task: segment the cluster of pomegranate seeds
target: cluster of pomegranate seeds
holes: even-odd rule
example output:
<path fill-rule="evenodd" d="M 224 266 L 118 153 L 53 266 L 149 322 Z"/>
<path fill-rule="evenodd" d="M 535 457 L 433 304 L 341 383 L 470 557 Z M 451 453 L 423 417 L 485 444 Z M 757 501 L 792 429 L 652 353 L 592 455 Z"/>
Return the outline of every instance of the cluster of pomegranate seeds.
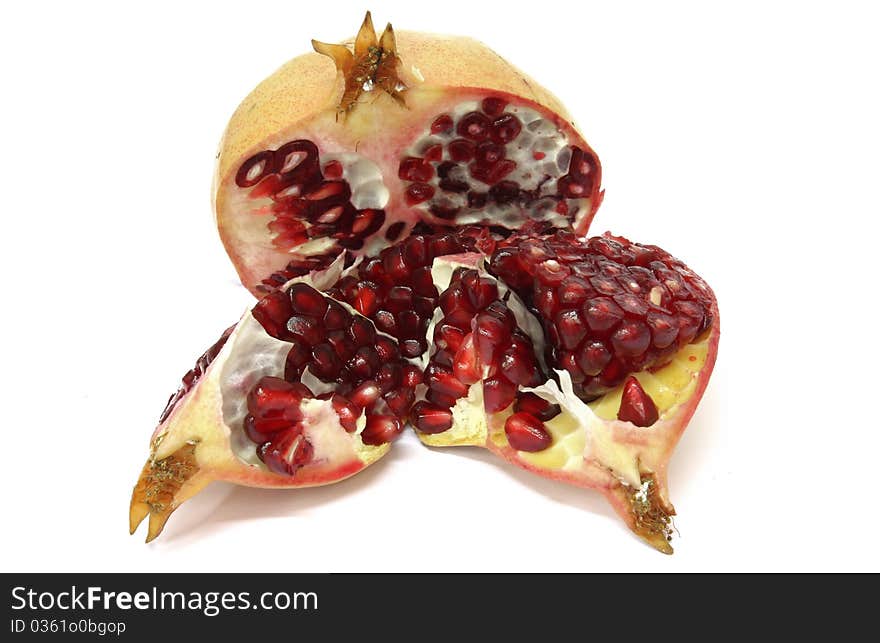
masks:
<path fill-rule="evenodd" d="M 527 107 L 510 105 L 501 97 L 489 97 L 465 113 L 459 115 L 441 114 L 435 118 L 426 137 L 418 141 L 400 161 L 398 175 L 406 184 L 404 196 L 406 203 L 430 213 L 436 223 L 454 224 L 458 216 L 467 216 L 470 221 L 481 220 L 515 228 L 527 217 L 545 218 L 551 212 L 556 214 L 558 220 L 573 219 L 582 206 L 577 200 L 590 197 L 600 178 L 598 162 L 594 155 L 575 146 L 568 146 L 564 136 L 553 123 Z"/>
<path fill-rule="evenodd" d="M 452 424 L 451 408 L 457 400 L 467 395 L 471 385 L 482 380 L 485 411 L 492 413 L 501 411 L 516 401 L 518 388 L 538 385 L 547 379 L 541 371 L 530 340 L 518 327 L 513 314 L 499 295 L 498 285 L 494 279 L 482 276 L 475 269 L 457 268 L 449 286 L 438 298 L 443 317 L 435 324 L 433 340 L 437 349 L 431 357 L 424 373 L 424 382 L 427 386 L 426 400 L 413 407 L 412 420 L 416 428 L 423 433 L 438 433 L 449 429 Z"/>
<path fill-rule="evenodd" d="M 380 444 L 395 438 L 403 429 L 403 420 L 408 416 L 415 397 L 415 387 L 423 381 L 420 369 L 404 360 L 396 339 L 377 332 L 374 323 L 305 283 L 294 283 L 285 291 L 279 290 L 271 292 L 258 302 L 251 312 L 269 334 L 292 345 L 287 356 L 284 380 L 290 383 L 300 395 L 300 400 L 313 396 L 311 391 L 300 382 L 306 371 L 317 379 L 332 386 L 334 392 L 317 395 L 317 399 L 330 399 L 344 429 L 355 433 L 358 418 L 366 411 L 366 425 L 360 437 L 367 444 Z M 256 443 L 262 435 L 249 430 L 248 434 Z"/>
<path fill-rule="evenodd" d="M 356 273 L 342 278 L 327 294 L 348 303 L 359 312 L 373 321 L 379 330 L 399 340 L 401 353 L 408 358 L 418 357 L 427 350 L 427 328 L 436 308 L 438 294 L 431 275 L 431 266 L 436 257 L 452 254 L 479 251 L 490 254 L 496 243 L 485 228 L 465 228 L 459 231 L 430 234 L 413 234 L 400 243 L 382 250 L 378 257 L 367 260 L 359 266 Z"/>
<path fill-rule="evenodd" d="M 280 250 L 292 250 L 312 239 L 328 237 L 334 239 L 341 248 L 360 249 L 366 238 L 379 230 L 385 222 L 385 211 L 375 208 L 357 208 L 353 202 L 352 186 L 344 177 L 344 168 L 339 160 L 331 160 L 322 165 L 317 145 L 307 140 L 293 140 L 274 150 L 264 150 L 252 156 L 241 165 L 235 179 L 238 187 L 249 190 L 249 197 L 253 199 L 267 198 L 271 200 L 270 210 L 274 218 L 267 225 L 273 235 L 272 243 Z"/>
<path fill-rule="evenodd" d="M 313 452 L 312 445 L 303 434 L 301 404 L 304 399 L 313 397 L 312 392 L 301 383 L 292 383 L 276 377 L 263 377 L 249 394 L 247 398 L 248 413 L 244 422 L 245 432 L 251 440 L 258 444 L 257 454 L 270 470 L 284 475 L 294 475 L 297 470 L 311 459 Z"/>
<path fill-rule="evenodd" d="M 569 372 L 579 395 L 590 401 L 620 384 L 632 373 L 665 364 L 677 351 L 707 330 L 712 324 L 712 296 L 706 284 L 684 264 L 658 247 L 633 243 L 624 238 L 607 235 L 582 241 L 569 232 L 558 232 L 542 238 L 513 236 L 492 255 L 490 271 L 517 291 L 542 321 L 548 341 L 548 362 Z"/>
<path fill-rule="evenodd" d="M 171 395 L 160 417 L 159 423 L 164 422 L 183 397 L 193 388 L 222 349 L 235 327 L 235 324 L 224 331 L 219 339 L 199 357 L 194 367 L 183 376 L 181 384 L 175 393 Z"/>
<path fill-rule="evenodd" d="M 292 279 L 304 276 L 314 271 L 321 270 L 333 262 L 336 257 L 331 253 L 311 256 L 299 256 L 292 258 L 284 269 L 275 272 L 265 279 L 255 288 L 262 294 L 268 293 L 281 288 Z"/>

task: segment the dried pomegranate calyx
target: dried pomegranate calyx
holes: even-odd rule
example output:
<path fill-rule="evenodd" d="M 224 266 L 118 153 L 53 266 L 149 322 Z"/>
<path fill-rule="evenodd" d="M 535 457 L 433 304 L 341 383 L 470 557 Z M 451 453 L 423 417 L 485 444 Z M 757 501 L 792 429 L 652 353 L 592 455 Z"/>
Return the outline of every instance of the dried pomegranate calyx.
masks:
<path fill-rule="evenodd" d="M 394 32 L 391 23 L 387 24 L 381 36 L 377 36 L 372 20 L 371 14 L 368 10 L 354 42 L 353 53 L 346 45 L 325 43 L 312 39 L 312 44 L 315 51 L 331 58 L 344 79 L 344 89 L 339 104 L 339 111 L 348 113 L 356 106 L 362 94 L 378 88 L 390 96 L 401 105 L 405 106 L 403 95 L 406 87 L 398 75 L 398 67 L 400 63 Z"/>

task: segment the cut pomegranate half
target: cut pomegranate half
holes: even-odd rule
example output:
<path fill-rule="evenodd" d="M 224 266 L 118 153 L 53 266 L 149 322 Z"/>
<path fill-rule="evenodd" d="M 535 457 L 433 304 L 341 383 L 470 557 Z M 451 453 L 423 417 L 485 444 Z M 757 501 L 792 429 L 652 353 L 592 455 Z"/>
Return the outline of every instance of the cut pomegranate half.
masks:
<path fill-rule="evenodd" d="M 376 36 L 369 13 L 351 50 L 345 46 L 313 43 L 317 52 L 296 58 L 268 78 L 243 102 L 230 121 L 221 144 L 214 189 L 215 212 L 221 238 L 245 286 L 255 293 L 274 272 L 324 266 L 345 250 L 353 256 L 376 256 L 381 250 L 406 238 L 419 221 L 438 229 L 477 224 L 515 230 L 531 219 L 584 234 L 601 200 L 601 169 L 598 158 L 573 126 L 562 105 L 552 95 L 482 45 L 470 39 L 391 31 L 390 24 L 381 38 Z M 468 65 L 443 63 L 466 60 Z M 339 83 L 331 59 L 343 80 Z"/>
<path fill-rule="evenodd" d="M 172 511 L 211 481 L 224 480 L 255 487 L 298 487 L 328 484 L 353 475 L 385 454 L 402 430 L 420 380 L 419 369 L 411 366 L 400 354 L 396 340 L 377 331 L 373 323 L 348 306 L 317 291 L 340 277 L 338 270 L 324 282 L 296 281 L 266 296 L 198 360 L 196 368 L 187 373 L 178 392 L 171 397 L 151 441 L 151 452 L 133 493 L 130 512 L 131 532 L 149 515 L 148 541 L 158 536 Z"/>

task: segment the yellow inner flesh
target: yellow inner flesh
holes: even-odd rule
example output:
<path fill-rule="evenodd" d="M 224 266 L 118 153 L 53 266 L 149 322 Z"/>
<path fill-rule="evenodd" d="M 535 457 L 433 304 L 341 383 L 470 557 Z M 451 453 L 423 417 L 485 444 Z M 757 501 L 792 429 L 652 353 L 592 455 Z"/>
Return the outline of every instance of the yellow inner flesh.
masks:
<path fill-rule="evenodd" d="M 709 333 L 701 341 L 684 347 L 678 352 L 670 363 L 654 372 L 644 371 L 634 374 L 644 389 L 651 397 L 657 406 L 661 420 L 673 412 L 693 394 L 700 371 L 705 363 L 708 351 Z M 581 466 L 586 442 L 586 433 L 570 415 L 561 414 L 544 424 L 553 438 L 551 446 L 539 453 L 518 452 L 519 457 L 524 461 L 537 467 L 560 470 L 577 469 Z M 623 384 L 588 405 L 598 417 L 608 420 L 616 419 L 620 404 L 623 388 Z M 494 425 L 499 428 L 490 437 L 496 445 L 503 446 L 507 444 L 502 421 Z"/>

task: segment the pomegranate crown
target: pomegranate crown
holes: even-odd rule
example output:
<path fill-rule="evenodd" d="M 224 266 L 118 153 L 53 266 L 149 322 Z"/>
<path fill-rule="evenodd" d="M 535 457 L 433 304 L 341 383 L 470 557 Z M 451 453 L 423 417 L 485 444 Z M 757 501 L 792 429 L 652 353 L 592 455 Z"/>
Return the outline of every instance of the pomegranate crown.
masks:
<path fill-rule="evenodd" d="M 357 104 L 361 94 L 378 89 L 386 93 L 402 106 L 406 107 L 403 94 L 407 87 L 400 79 L 398 73 L 399 59 L 394 32 L 391 23 L 387 24 L 381 36 L 377 36 L 372 20 L 371 13 L 367 11 L 363 22 L 354 41 L 353 52 L 345 44 L 329 44 L 312 39 L 312 45 L 315 51 L 332 59 L 344 80 L 344 89 L 338 107 L 340 112 L 350 112 Z"/>

